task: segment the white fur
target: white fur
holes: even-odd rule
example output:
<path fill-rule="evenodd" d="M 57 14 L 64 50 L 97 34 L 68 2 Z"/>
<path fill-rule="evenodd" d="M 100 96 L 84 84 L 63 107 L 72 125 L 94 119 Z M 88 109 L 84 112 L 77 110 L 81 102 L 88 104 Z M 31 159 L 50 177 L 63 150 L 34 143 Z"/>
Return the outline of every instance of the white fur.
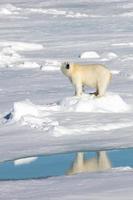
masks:
<path fill-rule="evenodd" d="M 63 63 L 61 67 L 62 72 L 70 79 L 75 88 L 75 95 L 77 96 L 81 96 L 83 92 L 83 87 L 86 85 L 96 89 L 95 95 L 98 96 L 104 96 L 108 85 L 110 81 L 112 76 L 110 71 L 104 66 L 99 64 L 89 64 L 87 65 L 75 64 Z M 69 69 L 68 69 L 65 67 L 69 64 Z"/>

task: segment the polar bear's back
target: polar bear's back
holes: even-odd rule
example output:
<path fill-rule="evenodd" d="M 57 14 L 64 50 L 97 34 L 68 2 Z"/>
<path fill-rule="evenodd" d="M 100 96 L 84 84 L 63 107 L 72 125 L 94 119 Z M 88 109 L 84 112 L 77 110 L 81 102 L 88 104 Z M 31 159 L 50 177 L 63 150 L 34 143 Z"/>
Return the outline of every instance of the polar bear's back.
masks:
<path fill-rule="evenodd" d="M 106 79 L 110 80 L 111 78 L 111 74 L 109 70 L 103 65 L 97 64 L 73 64 L 72 67 L 72 72 L 73 76 L 74 76 L 78 77 L 82 79 L 82 83 L 85 84 L 89 85 L 93 87 L 95 87 L 96 86 L 98 81 L 100 81 L 104 79 Z"/>
<path fill-rule="evenodd" d="M 92 73 L 93 73 L 93 75 L 98 73 L 99 74 L 106 73 L 110 73 L 110 72 L 104 65 L 98 64 L 72 64 L 72 66 L 73 72 L 77 73 L 75 72 L 79 71 L 79 73 L 86 73 L 84 72 L 89 73 L 87 72 Z"/>

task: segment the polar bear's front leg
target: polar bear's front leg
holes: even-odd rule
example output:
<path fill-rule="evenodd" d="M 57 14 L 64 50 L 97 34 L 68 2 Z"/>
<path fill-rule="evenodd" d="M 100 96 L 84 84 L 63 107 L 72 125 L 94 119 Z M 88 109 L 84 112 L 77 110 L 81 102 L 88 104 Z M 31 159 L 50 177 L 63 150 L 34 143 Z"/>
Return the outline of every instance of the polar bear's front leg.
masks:
<path fill-rule="evenodd" d="M 82 96 L 82 91 L 83 93 L 82 88 L 82 83 L 79 83 L 75 84 L 75 96 Z"/>

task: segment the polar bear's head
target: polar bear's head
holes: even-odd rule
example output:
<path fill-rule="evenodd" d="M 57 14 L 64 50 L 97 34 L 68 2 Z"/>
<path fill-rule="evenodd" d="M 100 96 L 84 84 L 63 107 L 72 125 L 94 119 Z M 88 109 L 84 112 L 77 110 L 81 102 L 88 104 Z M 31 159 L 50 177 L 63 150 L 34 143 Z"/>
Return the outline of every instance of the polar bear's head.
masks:
<path fill-rule="evenodd" d="M 67 76 L 70 77 L 71 76 L 72 66 L 70 63 L 66 62 L 62 63 L 61 67 L 61 71 Z"/>

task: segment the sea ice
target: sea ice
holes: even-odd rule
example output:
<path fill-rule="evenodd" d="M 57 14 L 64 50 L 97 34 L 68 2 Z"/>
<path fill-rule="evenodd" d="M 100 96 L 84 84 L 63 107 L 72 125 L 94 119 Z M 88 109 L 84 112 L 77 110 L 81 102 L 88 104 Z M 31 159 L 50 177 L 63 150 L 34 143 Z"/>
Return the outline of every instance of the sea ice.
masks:
<path fill-rule="evenodd" d="M 107 52 L 109 53 L 105 53 L 101 55 L 101 60 L 104 61 L 108 61 L 118 58 L 118 55 L 117 54 L 112 52 Z"/>
<path fill-rule="evenodd" d="M 66 11 L 59 10 L 55 9 L 49 9 L 35 8 L 29 8 L 25 9 L 29 12 L 34 13 L 44 14 L 53 15 L 65 15 L 66 13 Z"/>
<path fill-rule="evenodd" d="M 17 51 L 35 51 L 42 50 L 43 48 L 43 46 L 39 44 L 30 43 L 22 42 L 13 42 L 10 41 L 6 42 L 0 42 L 0 49 L 1 47 L 0 55 L 0 67 L 4 67 L 21 68 L 40 68 L 41 65 L 36 62 L 26 61 L 25 62 L 25 58 L 20 55 Z"/>
<path fill-rule="evenodd" d="M 78 13 L 80 12 L 76 13 L 72 12 L 68 12 L 66 15 L 67 18 L 88 18 L 88 14 L 82 13 Z"/>
<path fill-rule="evenodd" d="M 13 117 L 15 121 L 19 121 L 22 117 L 32 115 L 30 116 L 39 117 L 45 117 L 53 113 L 54 112 L 101 112 L 112 113 L 112 112 L 116 113 L 129 111 L 130 108 L 129 105 L 127 105 L 119 95 L 111 93 L 109 93 L 105 95 L 107 96 L 101 97 L 96 97 L 93 95 L 89 95 L 85 94 L 81 97 L 75 97 L 77 96 L 71 97 L 67 97 L 60 101 L 59 105 L 55 104 L 50 105 L 46 105 L 42 106 L 33 104 L 30 100 L 28 100 L 20 102 L 16 102 L 14 103 L 13 112 Z"/>
<path fill-rule="evenodd" d="M 83 52 L 80 56 L 80 58 L 84 59 L 95 58 L 100 58 L 100 56 L 97 52 L 93 51 L 85 51 L 87 52 Z"/>
<path fill-rule="evenodd" d="M 11 66 L 16 63 L 21 61 L 22 59 L 21 57 L 16 51 L 9 47 L 5 47 L 1 50 L 0 55 L 0 67 L 7 67 Z"/>
<path fill-rule="evenodd" d="M 15 166 L 19 165 L 30 164 L 30 163 L 35 161 L 35 159 L 36 161 L 38 157 L 31 157 L 27 158 L 23 158 L 15 160 L 14 163 Z"/>
<path fill-rule="evenodd" d="M 17 62 L 16 67 L 21 68 L 28 68 L 26 69 L 33 68 L 38 68 L 39 69 L 40 68 L 40 64 L 39 64 L 35 62 L 26 61 L 22 62 L 18 63 Z"/>
<path fill-rule="evenodd" d="M 50 115 L 49 114 L 46 110 L 45 113 L 43 110 L 46 108 L 42 106 L 43 107 L 33 104 L 30 100 L 26 100 L 26 101 L 19 102 L 15 102 L 14 104 L 13 111 L 13 118 L 15 121 L 19 121 L 22 117 L 27 116 L 31 115 L 30 116 L 38 117 Z"/>
<path fill-rule="evenodd" d="M 15 5 L 9 4 L 5 4 L 1 6 L 0 7 L 0 15 L 17 15 L 19 14 L 18 10 L 19 11 L 22 9 L 14 6 Z"/>
<path fill-rule="evenodd" d="M 0 47 L 9 47 L 13 50 L 16 51 L 33 51 L 42 50 L 44 48 L 42 44 L 32 43 L 25 42 L 11 41 L 0 41 Z"/>
<path fill-rule="evenodd" d="M 61 62 L 57 60 L 52 60 L 49 59 L 45 60 L 45 63 L 39 68 L 43 71 L 53 71 L 60 70 Z"/>
<path fill-rule="evenodd" d="M 129 109 L 129 107 L 123 100 L 119 95 L 111 93 L 107 93 L 106 96 L 102 97 L 96 97 L 93 95 L 86 95 L 86 94 L 81 97 L 68 97 L 62 100 L 60 104 L 61 104 L 61 109 L 62 111 L 85 112 L 112 112 L 116 113 L 128 111 Z"/>
<path fill-rule="evenodd" d="M 56 118 L 56 114 L 63 113 L 61 114 L 71 112 L 76 113 L 80 112 L 85 113 L 89 112 L 90 113 L 115 113 L 126 112 L 130 110 L 130 108 L 119 95 L 111 93 L 107 93 L 106 96 L 102 97 L 96 97 L 93 95 L 89 95 L 85 94 L 81 97 L 67 97 L 65 98 L 61 101 L 60 102 L 49 105 L 37 105 L 33 104 L 30 100 L 27 100 L 19 102 L 15 102 L 14 105 L 12 112 L 8 114 L 4 117 L 8 123 L 8 120 L 14 122 L 19 122 L 22 126 L 26 125 L 32 128 L 40 129 L 44 131 L 49 131 L 55 136 L 68 135 L 72 133 L 73 135 L 76 134 L 81 134 L 81 132 L 83 132 L 83 128 L 85 132 L 95 131 L 99 131 L 103 130 L 105 131 L 129 127 L 133 126 L 133 123 L 129 122 L 121 123 L 111 123 L 111 122 L 104 124 L 99 124 L 95 125 L 95 123 L 91 124 L 86 127 L 85 126 L 81 126 L 78 128 L 74 127 L 70 128 L 60 125 L 60 120 Z"/>

